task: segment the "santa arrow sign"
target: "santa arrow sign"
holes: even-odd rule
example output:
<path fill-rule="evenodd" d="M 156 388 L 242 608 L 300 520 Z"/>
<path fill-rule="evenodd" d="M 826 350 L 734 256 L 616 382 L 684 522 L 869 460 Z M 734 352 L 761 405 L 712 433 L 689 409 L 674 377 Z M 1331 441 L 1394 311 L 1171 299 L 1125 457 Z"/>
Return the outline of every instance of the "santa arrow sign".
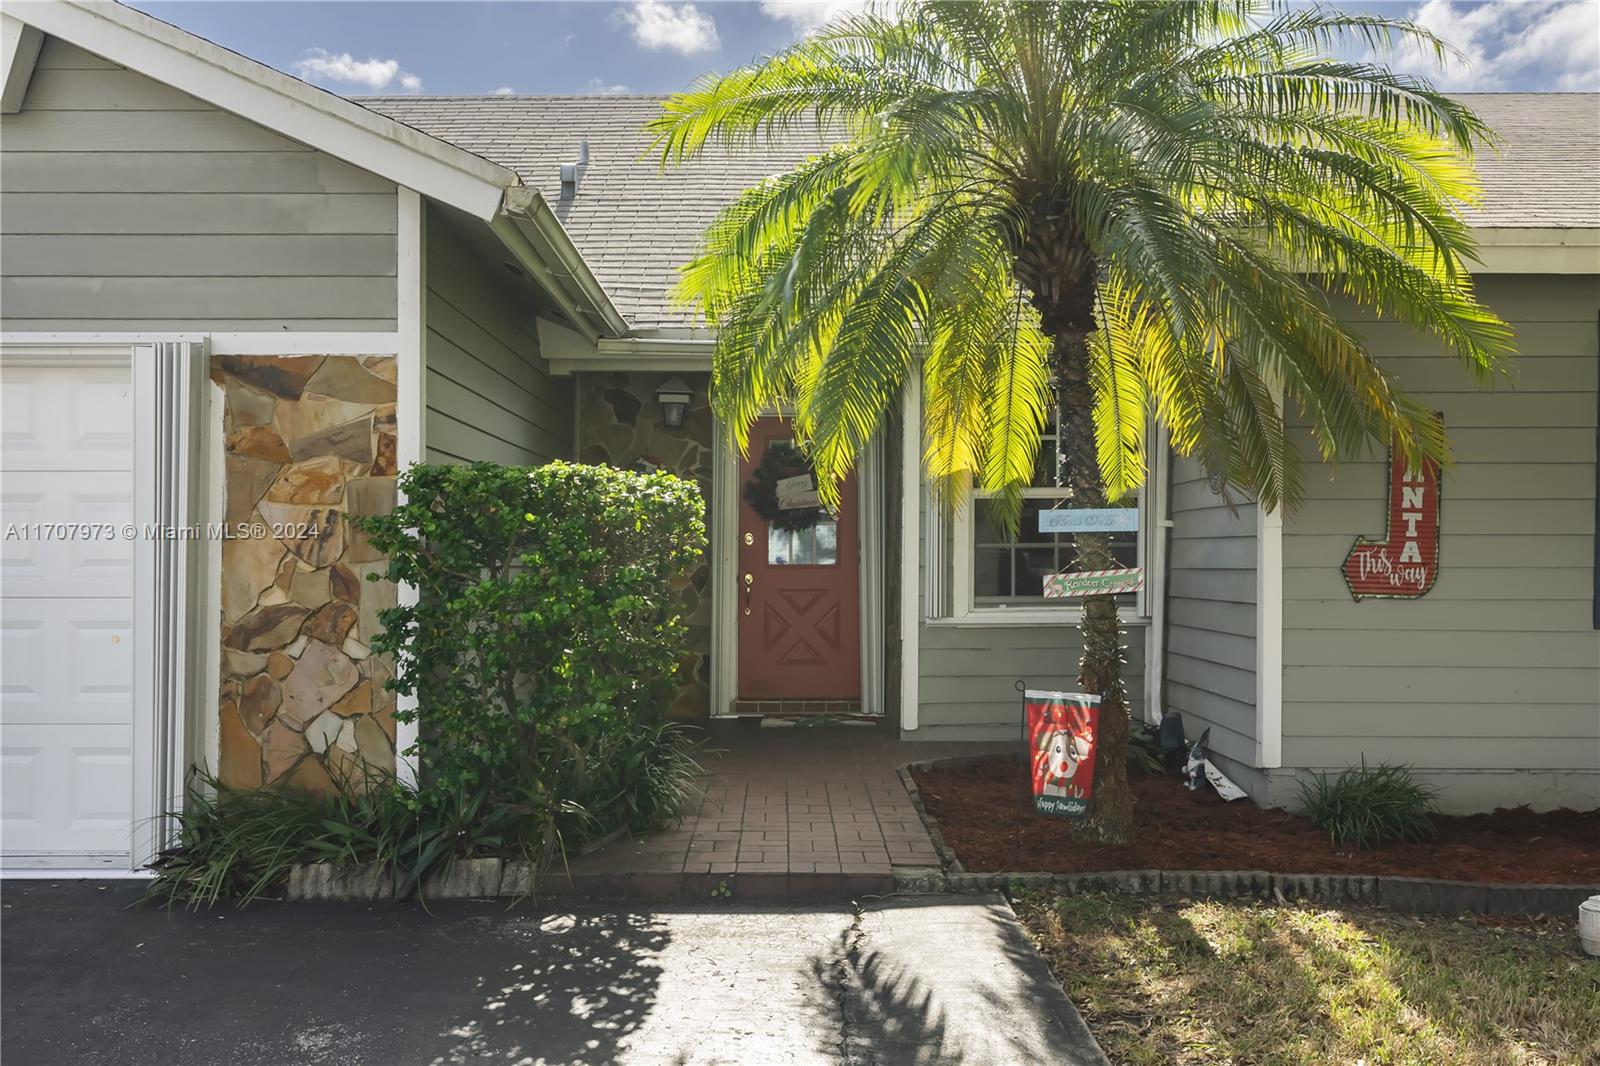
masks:
<path fill-rule="evenodd" d="M 1374 598 L 1416 598 L 1426 593 L 1437 579 L 1440 529 L 1440 474 L 1438 463 L 1426 459 L 1420 469 L 1409 469 L 1402 455 L 1391 451 L 1388 508 L 1388 533 L 1380 543 L 1359 535 L 1341 567 L 1353 599 Z"/>

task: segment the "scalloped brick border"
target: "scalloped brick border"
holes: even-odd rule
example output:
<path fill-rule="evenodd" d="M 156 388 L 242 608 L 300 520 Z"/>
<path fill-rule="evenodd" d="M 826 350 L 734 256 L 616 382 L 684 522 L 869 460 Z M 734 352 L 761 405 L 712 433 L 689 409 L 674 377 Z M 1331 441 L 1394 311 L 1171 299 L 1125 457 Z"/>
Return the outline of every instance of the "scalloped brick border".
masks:
<path fill-rule="evenodd" d="M 1249 898 L 1375 905 L 1406 913 L 1453 915 L 1476 913 L 1511 916 L 1572 915 L 1585 899 L 1600 892 L 1600 885 L 1502 884 L 1389 876 L 1255 871 L 1180 871 L 1146 870 L 1055 874 L 1031 872 L 969 873 L 964 870 L 924 805 L 910 771 L 972 764 L 982 756 L 962 756 L 957 758 L 911 763 L 898 772 L 944 864 L 943 870 L 896 868 L 896 891 L 964 893 L 1046 889 L 1073 894 L 1089 892 L 1188 898 Z"/>

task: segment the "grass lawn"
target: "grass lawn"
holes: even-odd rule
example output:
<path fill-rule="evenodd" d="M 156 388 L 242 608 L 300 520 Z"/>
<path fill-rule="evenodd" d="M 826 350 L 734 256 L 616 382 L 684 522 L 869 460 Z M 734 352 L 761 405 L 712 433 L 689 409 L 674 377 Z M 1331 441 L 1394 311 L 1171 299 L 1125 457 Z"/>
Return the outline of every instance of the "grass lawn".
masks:
<path fill-rule="evenodd" d="M 1017 912 L 1112 1061 L 1119 1064 L 1275 1063 L 1334 1064 L 1600 1064 L 1600 961 L 1582 955 L 1573 920 L 1413 918 L 1379 910 L 1211 901 L 1150 901 L 1116 897 L 1038 895 L 1018 898 Z"/>

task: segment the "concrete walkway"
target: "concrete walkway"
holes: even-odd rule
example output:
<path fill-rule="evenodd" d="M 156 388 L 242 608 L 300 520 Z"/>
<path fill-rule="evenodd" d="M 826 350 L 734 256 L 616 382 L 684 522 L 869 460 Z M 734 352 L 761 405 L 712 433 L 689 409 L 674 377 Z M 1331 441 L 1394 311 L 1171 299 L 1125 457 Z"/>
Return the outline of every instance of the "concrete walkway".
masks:
<path fill-rule="evenodd" d="M 897 898 L 864 906 L 756 907 L 741 904 L 692 910 L 506 909 L 503 904 L 435 904 L 433 915 L 407 904 L 270 904 L 190 913 L 129 906 L 136 886 L 7 881 L 3 893 L 3 1010 L 0 1057 L 10 1064 L 353 1064 L 443 1066 L 471 1063 L 562 1064 L 1080 1064 L 1106 1061 L 1002 901 L 982 898 Z"/>

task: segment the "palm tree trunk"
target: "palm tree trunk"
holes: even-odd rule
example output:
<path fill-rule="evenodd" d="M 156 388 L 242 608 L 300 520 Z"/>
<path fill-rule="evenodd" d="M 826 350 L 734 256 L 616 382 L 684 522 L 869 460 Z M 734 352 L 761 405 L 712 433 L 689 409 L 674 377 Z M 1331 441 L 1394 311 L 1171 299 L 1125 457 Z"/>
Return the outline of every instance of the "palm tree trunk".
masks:
<path fill-rule="evenodd" d="M 1101 696 L 1093 798 L 1082 827 L 1083 834 L 1105 843 L 1124 844 L 1130 841 L 1133 822 L 1133 799 L 1127 768 L 1130 722 L 1122 674 L 1124 652 L 1115 595 L 1087 596 L 1080 627 L 1083 649 L 1078 678 L 1082 691 Z M 1092 391 L 1088 375 L 1087 333 L 1081 327 L 1056 331 L 1054 346 L 1060 423 L 1061 459 L 1065 484 L 1071 489 L 1074 507 L 1104 507 L 1106 499 L 1098 460 Z M 1107 534 L 1076 534 L 1073 539 L 1076 570 L 1101 570 L 1115 567 Z"/>

